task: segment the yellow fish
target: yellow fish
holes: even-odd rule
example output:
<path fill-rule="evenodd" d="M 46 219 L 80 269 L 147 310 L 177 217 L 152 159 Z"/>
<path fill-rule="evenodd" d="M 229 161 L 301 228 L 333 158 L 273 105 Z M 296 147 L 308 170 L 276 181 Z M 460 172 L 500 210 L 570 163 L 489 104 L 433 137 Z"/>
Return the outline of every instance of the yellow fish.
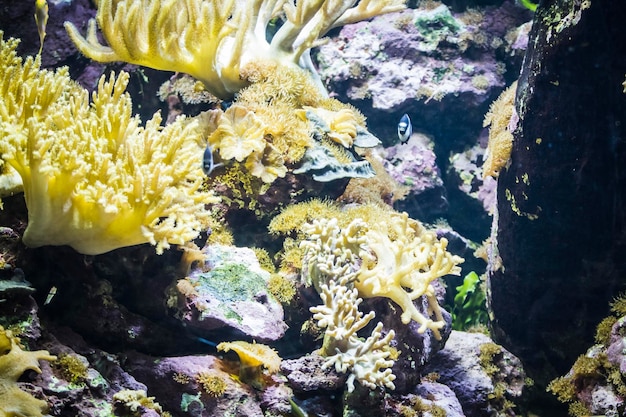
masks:
<path fill-rule="evenodd" d="M 34 15 L 40 39 L 40 43 L 39 54 L 40 55 L 42 51 L 44 39 L 46 35 L 46 26 L 48 19 L 48 5 L 47 0 L 36 0 L 35 2 L 36 10 Z"/>

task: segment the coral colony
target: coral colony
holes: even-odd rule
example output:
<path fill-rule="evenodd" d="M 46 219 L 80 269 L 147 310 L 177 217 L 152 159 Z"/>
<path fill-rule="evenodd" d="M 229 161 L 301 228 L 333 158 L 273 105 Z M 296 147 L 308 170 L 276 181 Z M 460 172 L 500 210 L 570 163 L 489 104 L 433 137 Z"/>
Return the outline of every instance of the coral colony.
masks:
<path fill-rule="evenodd" d="M 121 62 L 175 73 L 159 93 L 164 100 L 175 90 L 189 103 L 212 103 L 196 113 L 180 111 L 165 119 L 158 111 L 145 121 L 133 113 L 129 71 L 114 71 L 100 77 L 92 93 L 71 78 L 69 68 L 41 69 L 42 56 L 19 57 L 19 40 L 0 35 L 0 198 L 26 204 L 11 226 L 21 233 L 17 252 L 34 254 L 66 250 L 80 257 L 58 260 L 67 263 L 80 259 L 76 267 L 59 268 L 59 276 L 76 272 L 75 283 L 47 281 L 39 311 L 33 297 L 28 324 L 0 323 L 0 417 L 58 415 L 65 405 L 45 399 L 72 395 L 106 415 L 228 415 L 234 406 L 240 415 L 290 416 L 323 414 L 325 397 L 342 398 L 344 416 L 366 400 L 377 404 L 373 416 L 393 409 L 393 416 L 447 415 L 442 406 L 451 390 L 438 382 L 438 372 L 423 373 L 427 363 L 451 337 L 451 316 L 445 312 L 442 276 L 460 275 L 464 259 L 448 248 L 452 237 L 390 207 L 408 192 L 413 178 L 399 180 L 388 173 L 408 162 L 414 170 L 439 178 L 434 155 L 419 168 L 400 151 L 419 147 L 409 116 L 389 118 L 393 139 L 402 141 L 396 164 L 387 169 L 379 154 L 383 143 L 369 131 L 365 116 L 357 108 L 329 95 L 313 63 L 310 49 L 324 44 L 329 30 L 407 9 L 404 0 L 100 0 L 83 36 L 80 22 L 65 22 L 66 34 L 82 55 L 100 63 Z M 169 352 L 130 353 L 122 361 L 98 349 L 84 348 L 84 357 L 60 345 L 50 331 L 44 350 L 29 351 L 23 344 L 37 338 L 24 329 L 40 326 L 38 316 L 56 310 L 55 299 L 81 294 L 85 303 L 99 302 L 96 317 L 107 321 L 112 335 L 118 325 L 126 338 L 109 344 L 117 348 L 146 336 L 144 325 L 153 320 L 175 347 Z M 508 413 L 514 406 L 506 389 L 525 377 L 517 358 L 482 335 L 466 355 L 491 387 L 484 407 Z M 493 104 L 484 121 L 491 128 L 484 175 L 495 177 L 507 166 L 513 144 L 514 84 Z M 451 36 L 469 33 L 446 6 L 434 4 L 415 23 L 405 14 L 397 23 L 430 32 L 433 20 Z M 32 287 L 16 275 L 0 281 L 0 294 L 31 295 Z M 129 300 L 140 292 L 148 307 L 127 308 L 120 300 L 119 275 L 126 281 Z M 38 393 L 18 381 L 27 369 L 42 375 L 46 388 Z M 37 24 L 43 50 L 49 4 L 37 0 Z M 15 269 L 9 253 L 0 252 L 0 272 Z M 117 249 L 119 266 L 98 263 Z M 431 36 L 427 53 L 437 49 L 439 37 Z M 463 415 L 456 402 L 448 408 L 451 415 Z M 514 377 L 500 375 L 505 361 Z M 114 383 L 106 379 L 113 374 L 124 376 Z M 570 388 L 564 381 L 552 390 Z M 475 79 L 486 90 L 487 79 Z M 433 90 L 427 100 L 440 98 Z M 150 371 L 158 382 L 148 383 Z M 10 235 L 2 226 L 0 238 Z M 360 69 L 350 69 L 357 79 Z"/>

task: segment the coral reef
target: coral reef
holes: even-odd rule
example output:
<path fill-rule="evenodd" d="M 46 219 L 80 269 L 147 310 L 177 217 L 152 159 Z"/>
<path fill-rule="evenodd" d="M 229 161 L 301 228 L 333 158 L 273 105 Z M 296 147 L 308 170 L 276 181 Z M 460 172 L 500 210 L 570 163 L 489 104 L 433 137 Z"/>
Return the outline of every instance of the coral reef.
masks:
<path fill-rule="evenodd" d="M 463 261 L 460 257 L 451 254 L 446 251 L 447 242 L 445 238 L 439 240 L 434 233 L 428 231 L 420 224 L 404 214 L 389 212 L 387 221 L 368 224 L 354 220 L 345 230 L 339 230 L 336 220 L 326 221 L 315 221 L 304 229 L 309 239 L 303 242 L 307 251 L 305 258 L 305 277 L 320 287 L 324 280 L 346 276 L 349 271 L 354 275 L 353 284 L 361 297 L 385 297 L 394 301 L 403 310 L 402 321 L 406 324 L 412 320 L 420 323 L 420 332 L 430 329 L 438 337 L 440 329 L 444 324 L 431 282 L 439 277 L 449 274 L 458 274 L 461 270 L 456 266 Z M 429 302 L 429 315 L 435 315 L 435 321 L 425 316 L 416 309 L 413 300 L 425 295 Z M 361 259 L 360 267 L 356 261 L 356 257 Z"/>
<path fill-rule="evenodd" d="M 182 244 L 196 237 L 208 221 L 209 214 L 203 205 L 219 201 L 210 192 L 200 190 L 201 176 L 202 139 L 198 123 L 183 118 L 163 129 L 159 126 L 161 119 L 158 113 L 141 128 L 139 118 L 132 115 L 131 99 L 124 91 L 129 78 L 127 73 L 101 80 L 90 104 L 88 93 L 71 81 L 65 69 L 54 72 L 39 69 L 39 60 L 30 58 L 25 61 L 15 55 L 17 40 L 0 41 L 0 64 L 5 74 L 0 83 L 3 99 L 0 103 L 0 152 L 4 161 L 21 176 L 26 203 L 29 211 L 29 222 L 23 237 L 24 244 L 33 247 L 48 245 L 69 245 L 81 253 L 97 254 L 121 247 L 151 242 L 159 254 L 173 244 Z"/>
<path fill-rule="evenodd" d="M 38 353 L 56 355 L 59 360 L 40 362 L 41 374 L 27 373 L 14 385 L 38 400 L 35 415 L 99 417 L 104 416 L 257 417 L 297 415 L 418 417 L 512 415 L 520 394 L 520 365 L 503 347 L 454 331 L 445 303 L 457 281 L 438 278 L 456 273 L 475 244 L 449 227 L 451 177 L 442 177 L 452 154 L 475 143 L 486 106 L 515 71 L 523 45 L 525 16 L 508 0 L 502 4 L 463 10 L 431 1 L 411 3 L 406 11 L 402 0 L 359 0 L 98 0 L 95 5 L 77 1 L 50 3 L 50 26 L 42 52 L 31 58 L 18 58 L 17 41 L 0 41 L 0 197 L 0 324 Z M 416 132 L 407 143 L 383 149 L 396 139 L 397 114 L 407 112 L 414 118 Z M 459 164 L 459 178 L 480 165 L 481 151 L 466 165 Z M 10 9 L 22 11 L 36 35 L 31 3 Z M 468 180 L 463 191 L 473 193 L 477 182 Z M 347 78 L 333 77 L 332 69 L 346 70 Z M 14 28 L 3 14 L 0 28 Z M 37 51 L 23 43 L 19 54 Z M 459 348 L 459 339 L 469 340 L 470 348 Z M 351 24 L 384 13 L 367 24 Z M 477 373 L 484 384 L 470 385 Z M 81 53 L 107 64 L 91 63 Z M 326 87 L 314 68 L 320 66 Z M 347 97 L 360 107 L 341 102 Z M 471 258 L 464 266 L 476 270 Z M 487 229 L 482 220 L 474 228 Z"/>

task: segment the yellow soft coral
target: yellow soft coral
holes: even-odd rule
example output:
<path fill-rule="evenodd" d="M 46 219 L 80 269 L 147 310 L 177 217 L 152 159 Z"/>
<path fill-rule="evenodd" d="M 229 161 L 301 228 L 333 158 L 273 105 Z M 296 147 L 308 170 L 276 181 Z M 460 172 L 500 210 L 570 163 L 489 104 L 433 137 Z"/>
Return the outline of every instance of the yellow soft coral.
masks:
<path fill-rule="evenodd" d="M 419 333 L 431 328 L 436 338 L 440 338 L 439 329 L 445 324 L 432 285 L 433 281 L 445 275 L 461 273 L 457 265 L 464 260 L 446 251 L 448 241 L 444 238 L 438 239 L 435 233 L 427 230 L 418 222 L 409 218 L 407 214 L 389 211 L 383 220 L 375 220 L 368 224 L 357 218 L 346 227 L 339 228 L 337 219 L 319 219 L 301 227 L 308 238 L 300 244 L 306 249 L 303 265 L 303 275 L 306 281 L 313 283 L 318 289 L 331 280 L 348 279 L 362 298 L 387 297 L 402 308 L 401 321 L 406 324 L 413 320 L 420 324 Z M 413 301 L 422 296 L 426 296 L 428 301 L 428 318 L 419 312 Z"/>
<path fill-rule="evenodd" d="M 357 127 L 358 123 L 357 116 L 351 109 L 345 108 L 333 111 L 322 108 L 315 108 L 308 106 L 304 106 L 300 113 L 300 117 L 305 117 L 309 119 L 313 118 L 317 118 L 325 124 L 327 128 L 327 135 L 330 139 L 346 148 L 351 148 L 353 144 L 354 140 L 357 135 Z"/>
<path fill-rule="evenodd" d="M 182 118 L 164 128 L 160 127 L 161 118 L 158 113 L 141 128 L 139 117 L 132 117 L 132 103 L 125 90 L 129 77 L 125 72 L 107 81 L 102 77 L 90 105 L 88 93 L 70 80 L 65 69 L 52 73 L 38 69 L 38 61 L 14 59 L 15 44 L 11 41 L 0 43 L 3 74 L 14 74 L 0 78 L 0 91 L 4 92 L 0 101 L 0 155 L 22 178 L 29 219 L 23 238 L 25 244 L 32 247 L 47 245 L 69 245 L 81 253 L 98 254 L 120 247 L 149 242 L 156 246 L 159 253 L 171 244 L 182 244 L 196 237 L 208 222 L 209 215 L 204 206 L 217 200 L 210 192 L 200 190 L 202 179 L 201 163 L 204 146 L 198 121 Z"/>
<path fill-rule="evenodd" d="M 37 361 L 42 360 L 52 361 L 57 358 L 49 354 L 49 352 L 44 350 L 34 351 L 31 352 L 22 350 L 19 344 L 19 340 L 9 331 L 0 326 L 0 417 L 23 416 L 27 416 L 38 417 L 43 416 L 47 408 L 46 402 L 35 398 L 29 394 L 19 389 L 17 382 L 24 372 L 32 370 L 40 374 L 42 372 Z"/>
<path fill-rule="evenodd" d="M 212 93 L 222 98 L 229 98 L 247 83 L 240 76 L 240 69 L 250 62 L 260 59 L 272 59 L 288 66 L 295 66 L 300 62 L 312 69 L 308 50 L 319 43 L 319 39 L 333 28 L 404 8 L 404 0 L 361 0 L 357 5 L 357 0 L 305 0 L 294 2 L 285 0 L 99 0 L 96 19 L 109 46 L 101 45 L 97 38 L 95 20 L 90 21 L 86 39 L 82 37 L 75 26 L 66 21 L 66 29 L 80 51 L 89 57 L 101 62 L 123 61 L 153 68 L 187 73 L 202 81 Z M 270 41 L 266 41 L 266 30 L 271 21 L 282 14 L 287 18 Z"/>
<path fill-rule="evenodd" d="M 363 298 L 384 297 L 391 299 L 403 309 L 401 321 L 406 324 L 413 320 L 420 324 L 419 333 L 431 328 L 436 337 L 440 338 L 439 329 L 445 324 L 431 283 L 438 278 L 448 274 L 458 275 L 460 271 L 459 265 L 463 259 L 446 251 L 448 241 L 444 238 L 438 239 L 435 233 L 427 230 L 418 222 L 409 218 L 406 213 L 393 213 L 388 219 L 371 227 L 365 235 L 367 251 L 361 253 L 363 260 L 357 279 L 354 284 Z M 429 315 L 435 315 L 435 320 L 425 316 L 418 311 L 413 301 L 422 296 L 427 296 Z"/>
<path fill-rule="evenodd" d="M 220 152 L 220 156 L 225 160 L 234 159 L 241 162 L 254 152 L 259 153 L 263 152 L 266 144 L 264 138 L 266 126 L 253 112 L 240 105 L 234 105 L 228 108 L 219 120 L 217 129 L 209 139 L 209 141 L 214 148 Z"/>
<path fill-rule="evenodd" d="M 486 157 L 483 167 L 483 178 L 490 176 L 496 178 L 509 161 L 513 145 L 514 138 L 510 128 L 512 115 L 513 117 L 515 110 L 514 104 L 517 82 L 515 82 L 503 91 L 499 97 L 492 103 L 489 110 L 485 116 L 483 124 L 484 127 L 489 126 L 489 139 L 486 153 Z"/>

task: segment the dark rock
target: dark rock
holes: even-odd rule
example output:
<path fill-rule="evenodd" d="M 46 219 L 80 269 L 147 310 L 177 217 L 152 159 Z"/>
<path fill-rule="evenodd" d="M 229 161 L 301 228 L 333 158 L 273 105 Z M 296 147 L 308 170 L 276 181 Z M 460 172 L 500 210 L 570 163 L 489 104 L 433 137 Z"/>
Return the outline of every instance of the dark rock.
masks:
<path fill-rule="evenodd" d="M 324 370 L 321 368 L 327 359 L 315 353 L 313 353 L 296 359 L 284 360 L 281 364 L 281 370 L 286 377 L 291 388 L 296 392 L 302 393 L 321 390 L 326 391 L 332 391 L 341 390 L 345 384 L 347 378 L 347 374 L 339 374 L 331 367 Z"/>
<path fill-rule="evenodd" d="M 519 116 L 509 167 L 499 175 L 497 194 L 497 216 L 492 233 L 489 280 L 489 304 L 494 316 L 492 323 L 495 339 L 521 358 L 529 374 L 542 390 L 551 379 L 566 372 L 574 361 L 592 342 L 595 326 L 606 313 L 609 300 L 624 284 L 626 273 L 625 253 L 626 167 L 626 99 L 622 85 L 626 72 L 626 38 L 623 33 L 623 23 L 626 19 L 626 3 L 607 0 L 589 1 L 554 0 L 540 5 L 537 12 L 517 92 L 516 109 Z"/>

